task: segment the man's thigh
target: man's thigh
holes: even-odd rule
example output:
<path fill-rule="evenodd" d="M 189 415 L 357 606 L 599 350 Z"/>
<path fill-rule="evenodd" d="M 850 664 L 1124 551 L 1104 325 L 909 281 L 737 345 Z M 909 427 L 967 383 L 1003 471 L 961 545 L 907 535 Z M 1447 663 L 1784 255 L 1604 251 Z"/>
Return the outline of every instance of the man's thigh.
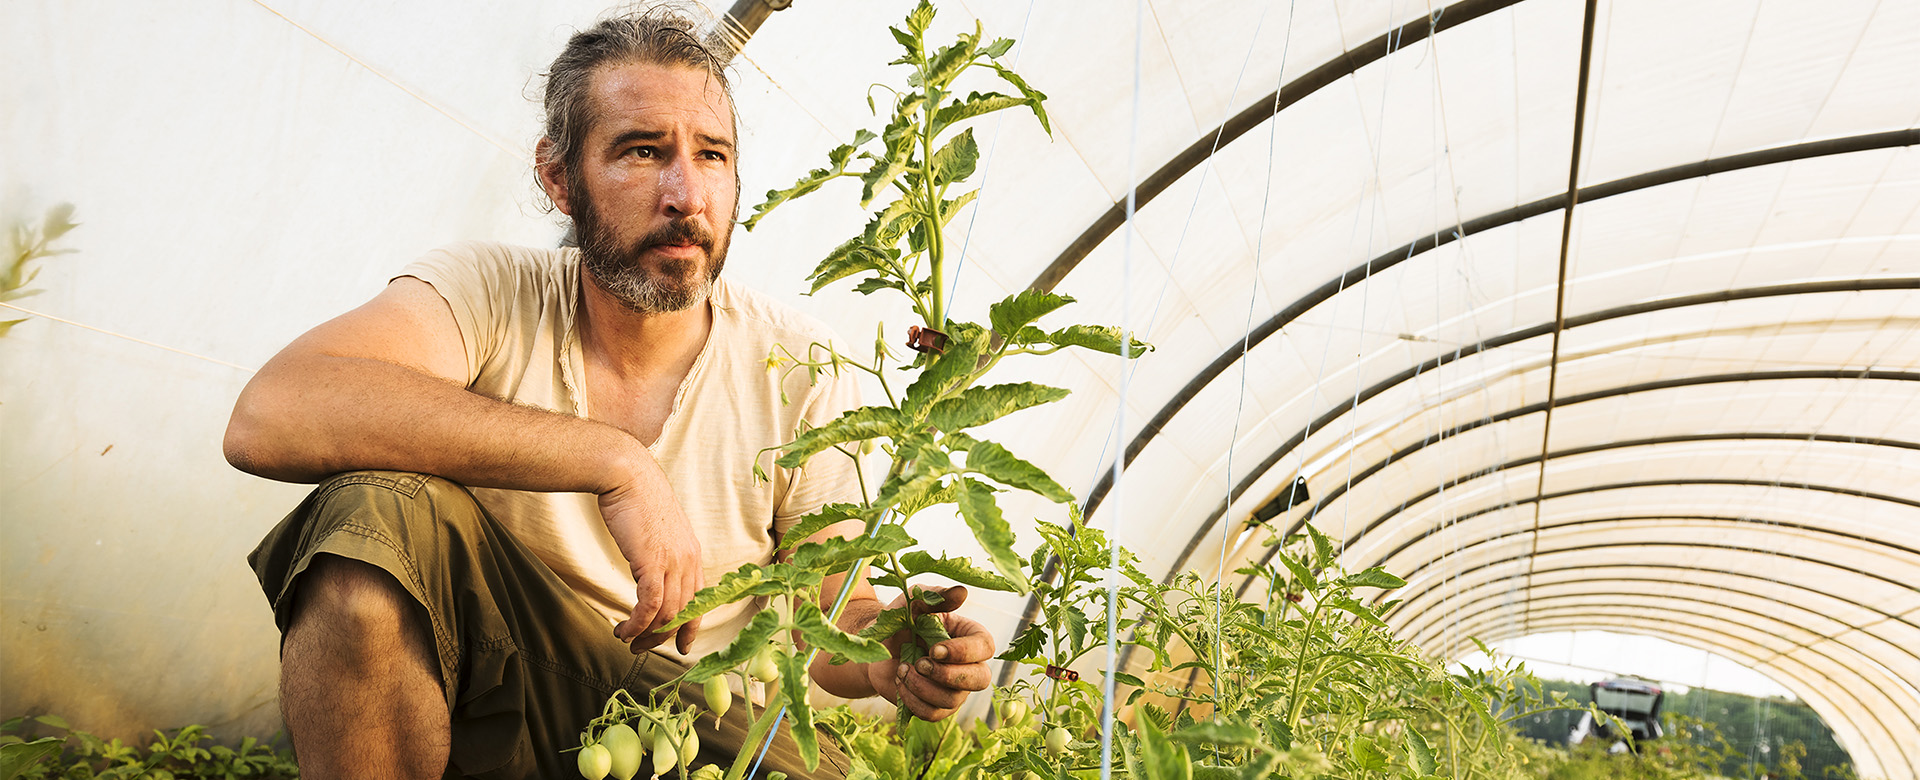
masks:
<path fill-rule="evenodd" d="M 452 723 L 451 774 L 476 777 L 571 777 L 574 757 L 561 751 L 578 746 L 579 729 L 599 714 L 607 698 L 622 687 L 644 701 L 648 691 L 680 674 L 676 663 L 648 652 L 636 656 L 613 635 L 608 619 L 577 597 L 553 572 L 457 484 L 429 476 L 394 472 L 351 472 L 327 480 L 261 542 L 250 558 L 283 632 L 290 623 L 297 581 L 316 555 L 326 553 L 363 561 L 390 573 L 420 605 L 430 625 Z M 739 751 L 744 729 L 704 718 L 703 753 L 718 757 Z M 776 755 L 792 754 L 790 736 L 769 753 L 769 766 L 803 776 Z M 829 759 L 818 776 L 837 776 Z"/>

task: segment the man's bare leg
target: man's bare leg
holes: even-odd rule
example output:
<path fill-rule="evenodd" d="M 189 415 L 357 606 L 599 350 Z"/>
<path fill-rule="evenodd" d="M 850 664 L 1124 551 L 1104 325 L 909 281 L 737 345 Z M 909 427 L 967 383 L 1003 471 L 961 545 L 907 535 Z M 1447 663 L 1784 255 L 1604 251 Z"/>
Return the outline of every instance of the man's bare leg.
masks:
<path fill-rule="evenodd" d="M 412 597 L 385 571 L 365 563 L 325 554 L 317 556 L 302 576 L 293 618 L 284 638 L 280 692 L 284 718 L 293 740 L 303 777 L 313 780 L 341 778 L 441 778 L 447 766 L 450 746 L 450 723 L 437 660 L 426 622 Z"/>

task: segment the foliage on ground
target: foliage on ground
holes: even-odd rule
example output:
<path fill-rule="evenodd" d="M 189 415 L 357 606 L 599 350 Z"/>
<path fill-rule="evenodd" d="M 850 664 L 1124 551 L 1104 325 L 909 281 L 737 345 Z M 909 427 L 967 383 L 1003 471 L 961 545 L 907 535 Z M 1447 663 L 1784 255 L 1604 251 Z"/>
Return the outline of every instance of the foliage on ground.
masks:
<path fill-rule="evenodd" d="M 232 746 L 217 744 L 202 725 L 192 725 L 166 732 L 155 730 L 152 741 L 144 745 L 123 743 L 120 739 L 106 739 L 72 728 L 58 716 L 44 715 L 33 717 L 15 717 L 0 724 L 0 780 L 116 778 L 154 780 L 172 780 L 176 778 L 290 780 L 300 775 L 290 748 L 249 737 Z"/>

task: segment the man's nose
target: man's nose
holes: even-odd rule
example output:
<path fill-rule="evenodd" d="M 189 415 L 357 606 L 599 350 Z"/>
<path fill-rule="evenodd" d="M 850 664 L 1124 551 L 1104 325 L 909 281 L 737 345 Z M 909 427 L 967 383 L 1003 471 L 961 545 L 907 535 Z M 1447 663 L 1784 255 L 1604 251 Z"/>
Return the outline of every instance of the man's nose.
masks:
<path fill-rule="evenodd" d="M 661 169 L 659 183 L 661 205 L 664 210 L 677 215 L 687 215 L 702 212 L 706 206 L 706 196 L 696 177 L 692 160 L 686 156 L 676 156 L 672 163 Z"/>

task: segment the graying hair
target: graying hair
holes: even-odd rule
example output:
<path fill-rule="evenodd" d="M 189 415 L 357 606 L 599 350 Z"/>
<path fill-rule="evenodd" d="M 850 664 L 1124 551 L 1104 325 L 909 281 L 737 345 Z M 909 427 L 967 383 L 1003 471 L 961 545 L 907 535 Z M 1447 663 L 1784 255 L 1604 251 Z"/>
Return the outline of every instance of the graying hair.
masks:
<path fill-rule="evenodd" d="M 657 5 L 649 8 L 625 12 L 603 19 L 589 29 L 575 33 L 544 75 L 545 139 L 551 142 L 547 154 L 535 162 L 541 166 L 556 162 L 569 172 L 575 170 L 589 128 L 595 119 L 590 88 L 593 74 L 604 65 L 635 63 L 685 67 L 705 72 L 719 84 L 731 108 L 734 100 L 725 70 L 735 50 L 723 34 L 707 34 L 691 13 L 673 5 Z"/>

